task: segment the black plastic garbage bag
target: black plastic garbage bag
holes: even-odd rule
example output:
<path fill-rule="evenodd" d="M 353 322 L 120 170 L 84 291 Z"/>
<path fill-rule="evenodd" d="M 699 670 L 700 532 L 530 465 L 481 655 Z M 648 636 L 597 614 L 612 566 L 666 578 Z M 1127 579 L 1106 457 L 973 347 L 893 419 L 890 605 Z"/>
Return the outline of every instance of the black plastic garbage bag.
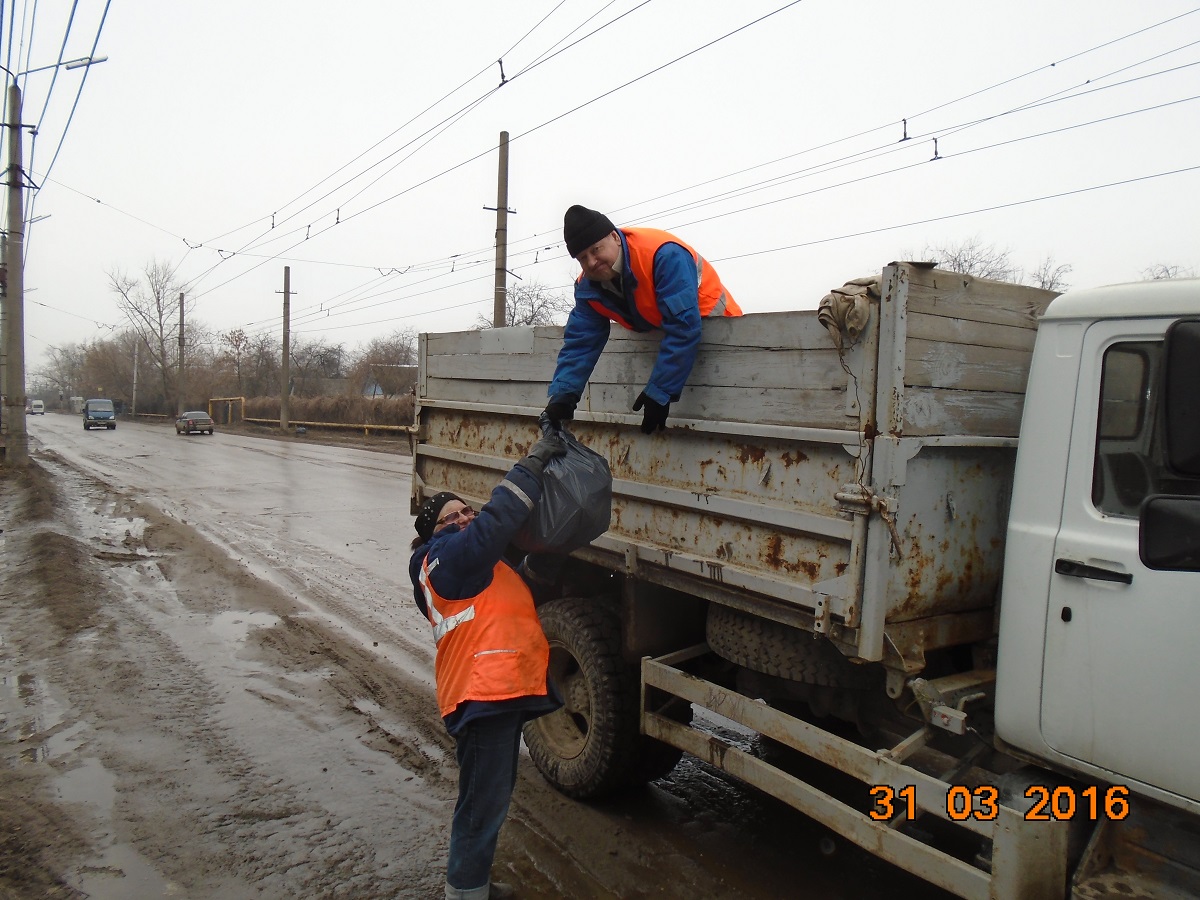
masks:
<path fill-rule="evenodd" d="M 541 498 L 512 542 L 525 552 L 549 552 L 566 553 L 586 545 L 606 531 L 611 523 L 612 478 L 607 459 L 579 442 L 570 432 L 563 428 L 558 431 L 567 446 L 566 454 L 549 460 L 543 470 Z M 543 424 L 543 433 L 554 427 L 548 421 Z"/>

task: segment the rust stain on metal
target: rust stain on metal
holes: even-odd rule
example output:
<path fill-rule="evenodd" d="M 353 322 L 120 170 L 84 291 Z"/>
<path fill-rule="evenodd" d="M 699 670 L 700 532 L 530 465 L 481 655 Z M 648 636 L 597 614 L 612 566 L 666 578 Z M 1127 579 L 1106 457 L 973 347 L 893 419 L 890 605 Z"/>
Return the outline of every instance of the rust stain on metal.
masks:
<path fill-rule="evenodd" d="M 836 576 L 843 576 L 848 569 L 848 562 L 838 562 L 834 567 L 835 572 Z"/>
<path fill-rule="evenodd" d="M 782 555 L 782 536 L 776 533 L 768 537 L 767 548 L 767 552 L 764 561 L 771 569 L 781 569 L 784 565 L 784 561 Z"/>
<path fill-rule="evenodd" d="M 748 463 L 761 463 L 765 456 L 765 451 L 762 447 L 746 445 L 741 445 L 736 454 L 736 458 L 744 465 Z"/>
<path fill-rule="evenodd" d="M 819 573 L 819 563 L 809 560 L 801 560 L 791 561 L 784 556 L 782 536 L 777 533 L 773 533 L 768 538 L 766 551 L 763 560 L 766 566 L 774 570 L 786 572 L 790 574 L 804 573 L 812 581 L 816 581 Z"/>
<path fill-rule="evenodd" d="M 808 460 L 808 455 L 800 451 L 789 451 L 782 453 L 782 462 L 785 468 L 789 468 L 793 465 L 797 465 Z"/>

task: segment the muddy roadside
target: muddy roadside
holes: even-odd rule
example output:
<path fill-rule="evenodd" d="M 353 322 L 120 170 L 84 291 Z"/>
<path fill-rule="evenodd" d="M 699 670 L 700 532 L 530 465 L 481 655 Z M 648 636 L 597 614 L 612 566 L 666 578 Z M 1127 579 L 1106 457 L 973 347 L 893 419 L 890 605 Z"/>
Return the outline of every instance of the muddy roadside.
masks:
<path fill-rule="evenodd" d="M 408 598 L 397 598 L 396 621 L 412 625 L 412 641 L 339 629 L 181 522 L 116 492 L 43 450 L 21 478 L 0 469 L 0 861 L 0 898 L 440 897 L 448 826 L 457 780 L 451 742 L 435 713 L 427 635 Z M 552 791 L 526 759 L 497 858 L 496 876 L 520 884 L 522 898 L 697 897 L 758 898 L 801 895 L 822 898 L 903 896 L 890 869 L 843 849 L 831 857 L 824 830 L 774 802 L 736 786 L 696 760 L 687 759 L 672 776 L 643 791 L 603 804 L 576 804 Z"/>
<path fill-rule="evenodd" d="M 4 771 L 0 799 L 0 897 L 92 897 L 435 896 L 440 889 L 439 859 L 455 785 L 450 744 L 428 704 L 425 679 L 385 667 L 353 641 L 328 631 L 278 590 L 253 578 L 189 529 L 63 468 L 53 474 L 34 464 L 25 480 L 9 474 L 2 480 L 4 599 L 0 607 L 0 723 Z"/>

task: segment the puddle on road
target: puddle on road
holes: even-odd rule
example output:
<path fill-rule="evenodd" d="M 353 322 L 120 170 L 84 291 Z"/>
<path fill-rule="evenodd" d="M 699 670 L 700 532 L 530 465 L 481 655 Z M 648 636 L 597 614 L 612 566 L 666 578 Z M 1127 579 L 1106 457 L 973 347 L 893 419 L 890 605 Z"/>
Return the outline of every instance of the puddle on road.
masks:
<path fill-rule="evenodd" d="M 279 616 L 264 612 L 234 611 L 227 611 L 218 614 L 212 618 L 210 628 L 221 637 L 234 642 L 244 641 L 252 628 L 269 628 L 278 625 L 281 620 Z"/>
<path fill-rule="evenodd" d="M 93 900 L 127 900 L 132 897 L 149 899 L 185 896 L 182 888 L 166 879 L 128 844 L 112 844 L 100 851 L 99 856 L 64 876 L 67 883 Z M 57 777 L 54 783 L 62 802 L 88 805 L 108 830 L 116 795 L 115 778 L 96 758 L 88 758 L 79 766 Z"/>
<path fill-rule="evenodd" d="M 164 878 L 145 861 L 137 852 L 127 845 L 115 845 L 104 851 L 99 860 L 66 877 L 68 884 L 82 892 L 91 900 L 129 900 L 134 897 L 140 900 L 153 900 L 157 898 L 185 897 L 186 893 L 183 887 Z"/>
<path fill-rule="evenodd" d="M 35 762 L 46 757 L 45 740 L 38 740 L 40 736 L 62 723 L 63 709 L 49 694 L 46 683 L 40 676 L 26 673 L 0 675 L 0 726 L 15 728 L 14 741 L 22 746 L 20 756 L 24 762 Z"/>
<path fill-rule="evenodd" d="M 115 777 L 105 769 L 98 759 L 88 757 L 78 766 L 58 776 L 54 782 L 60 798 L 66 803 L 86 803 L 93 806 L 107 818 L 111 813 L 113 803 L 115 799 Z"/>

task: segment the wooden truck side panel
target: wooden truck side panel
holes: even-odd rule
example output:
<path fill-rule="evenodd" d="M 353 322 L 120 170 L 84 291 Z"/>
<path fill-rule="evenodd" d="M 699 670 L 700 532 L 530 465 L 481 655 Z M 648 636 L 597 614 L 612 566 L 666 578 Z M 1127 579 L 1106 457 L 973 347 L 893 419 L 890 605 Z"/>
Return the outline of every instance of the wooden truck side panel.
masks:
<path fill-rule="evenodd" d="M 878 290 L 867 301 L 865 325 L 838 345 L 819 310 L 755 314 L 706 322 L 696 366 L 664 432 L 645 437 L 630 406 L 652 369 L 660 336 L 614 328 L 570 427 L 575 436 L 608 458 L 615 479 L 612 527 L 583 555 L 612 569 L 652 582 L 688 585 L 699 596 L 735 596 L 741 605 L 828 634 L 853 655 L 919 670 L 926 650 L 987 636 L 1002 563 L 1004 523 L 1026 373 L 1037 317 L 1052 293 L 988 282 L 912 264 L 885 268 Z M 561 328 L 539 327 L 422 335 L 413 500 L 447 488 L 478 502 L 539 435 L 536 426 L 561 342 Z"/>

